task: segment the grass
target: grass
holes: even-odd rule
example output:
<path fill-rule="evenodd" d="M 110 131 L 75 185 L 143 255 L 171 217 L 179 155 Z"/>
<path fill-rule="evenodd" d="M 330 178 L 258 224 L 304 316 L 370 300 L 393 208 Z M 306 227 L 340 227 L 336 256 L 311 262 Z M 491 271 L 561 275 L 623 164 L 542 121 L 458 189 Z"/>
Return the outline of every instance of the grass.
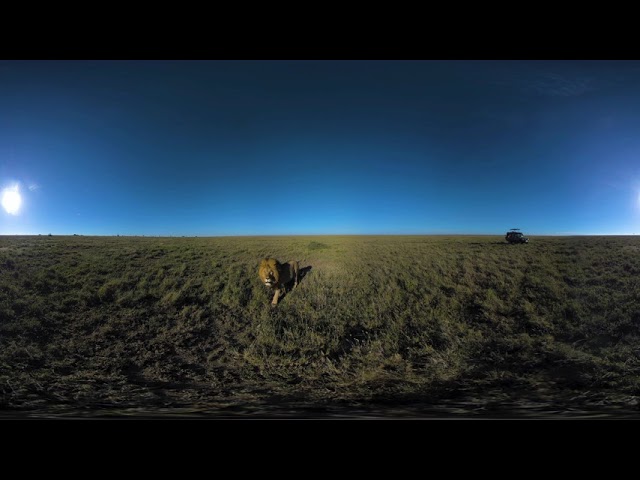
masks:
<path fill-rule="evenodd" d="M 636 411 L 640 392 L 640 239 L 633 237 L 532 237 L 529 245 L 507 245 L 502 237 L 374 236 L 188 238 L 47 236 L 39 237 L 0 237 L 0 412 L 52 414 L 227 414 L 284 415 L 285 410 L 294 414 L 377 413 L 382 416 L 405 415 L 560 414 L 597 409 L 615 413 Z M 300 261 L 301 267 L 311 267 L 297 289 L 287 294 L 275 310 L 270 308 L 271 295 L 256 275 L 259 261 L 264 256 Z"/>

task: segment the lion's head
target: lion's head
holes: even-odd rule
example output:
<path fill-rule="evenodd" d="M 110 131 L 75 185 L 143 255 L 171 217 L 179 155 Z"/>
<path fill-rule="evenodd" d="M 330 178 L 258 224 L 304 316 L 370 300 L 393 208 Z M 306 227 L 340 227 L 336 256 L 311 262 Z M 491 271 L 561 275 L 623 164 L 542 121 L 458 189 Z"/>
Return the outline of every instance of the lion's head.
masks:
<path fill-rule="evenodd" d="M 280 274 L 280 266 L 279 262 L 275 259 L 271 258 L 266 258 L 261 261 L 259 269 L 259 275 L 264 284 L 268 287 L 274 287 L 279 284 Z"/>

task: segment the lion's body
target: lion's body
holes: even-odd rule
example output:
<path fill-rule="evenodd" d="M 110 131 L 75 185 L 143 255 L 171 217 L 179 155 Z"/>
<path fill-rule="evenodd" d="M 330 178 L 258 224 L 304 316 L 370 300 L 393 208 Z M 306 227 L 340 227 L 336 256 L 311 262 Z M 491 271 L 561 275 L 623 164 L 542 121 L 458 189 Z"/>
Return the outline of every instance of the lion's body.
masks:
<path fill-rule="evenodd" d="M 259 269 L 259 275 L 262 281 L 266 286 L 275 290 L 272 305 L 276 306 L 282 291 L 286 291 L 286 286 L 294 281 L 294 289 L 298 285 L 299 267 L 297 260 L 282 264 L 273 258 L 266 258 L 261 261 Z"/>

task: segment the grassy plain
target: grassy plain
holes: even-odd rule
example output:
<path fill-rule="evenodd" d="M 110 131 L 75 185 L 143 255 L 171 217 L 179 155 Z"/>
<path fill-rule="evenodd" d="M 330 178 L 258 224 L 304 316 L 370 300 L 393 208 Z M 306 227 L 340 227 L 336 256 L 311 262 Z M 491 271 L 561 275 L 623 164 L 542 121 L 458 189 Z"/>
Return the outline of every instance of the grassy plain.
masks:
<path fill-rule="evenodd" d="M 501 236 L 359 236 L 192 238 L 0 236 L 0 415 L 200 415 L 317 416 L 332 415 L 423 416 L 640 415 L 640 237 L 531 237 L 529 245 L 507 245 Z M 300 267 L 310 267 L 298 287 L 283 298 L 276 309 L 270 309 L 270 294 L 257 277 L 257 265 L 263 256 L 300 261 Z"/>

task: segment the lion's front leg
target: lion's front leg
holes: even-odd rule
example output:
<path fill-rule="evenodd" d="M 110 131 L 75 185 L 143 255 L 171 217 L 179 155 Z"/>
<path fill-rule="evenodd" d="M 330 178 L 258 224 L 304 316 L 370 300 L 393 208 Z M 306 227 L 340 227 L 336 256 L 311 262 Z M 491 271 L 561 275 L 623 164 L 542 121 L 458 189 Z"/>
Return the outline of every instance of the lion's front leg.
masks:
<path fill-rule="evenodd" d="M 275 307 L 277 305 L 280 295 L 280 289 L 276 289 L 271 303 L 272 307 Z"/>

